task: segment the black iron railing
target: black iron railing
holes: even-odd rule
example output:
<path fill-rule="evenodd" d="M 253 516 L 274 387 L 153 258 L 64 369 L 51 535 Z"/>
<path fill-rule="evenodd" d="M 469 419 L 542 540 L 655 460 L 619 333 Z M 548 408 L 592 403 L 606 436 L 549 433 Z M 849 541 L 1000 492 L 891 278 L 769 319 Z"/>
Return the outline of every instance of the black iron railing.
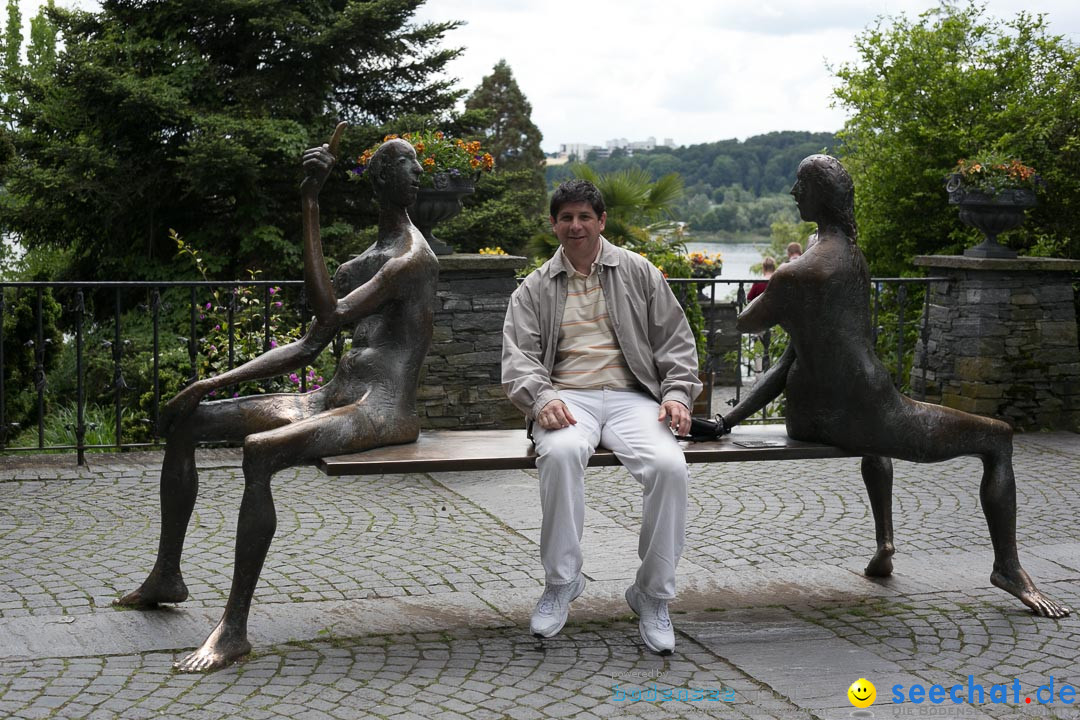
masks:
<path fill-rule="evenodd" d="M 163 392 L 174 393 L 181 385 L 198 379 L 207 368 L 220 373 L 243 361 L 245 352 L 270 350 L 280 337 L 304 333 L 307 315 L 302 281 L 251 280 L 230 282 L 0 282 L 0 371 L 0 449 L 10 451 L 75 450 L 82 465 L 86 449 L 155 447 L 161 443 L 156 428 Z M 292 384 L 300 391 L 307 391 L 312 376 L 301 371 Z M 92 439 L 98 425 L 111 425 L 108 442 Z M 61 430 L 67 441 L 46 441 L 46 428 Z M 63 419 L 49 418 L 48 406 L 69 409 Z M 172 387 L 164 389 L 165 362 Z M 86 418 L 89 407 L 96 411 L 96 422 Z M 333 349 L 341 353 L 340 338 Z"/>
<path fill-rule="evenodd" d="M 0 451 L 76 451 L 81 465 L 87 450 L 156 447 L 162 444 L 156 426 L 162 402 L 186 384 L 208 374 L 220 374 L 280 342 L 287 342 L 305 332 L 309 315 L 301 281 L 252 280 L 225 282 L 0 282 Z M 925 374 L 925 357 L 911 359 L 915 341 L 920 332 L 925 346 L 927 286 L 944 278 L 882 278 L 873 280 L 874 335 L 882 360 L 895 371 L 896 385 L 903 388 L 915 361 Z M 702 370 L 711 380 L 723 364 L 733 364 L 736 402 L 755 352 L 768 367 L 769 350 L 761 351 L 756 336 L 743 336 L 725 352 L 714 352 L 720 333 L 718 307 L 732 315 L 743 308 L 749 285 L 761 279 L 670 279 L 676 294 L 695 292 L 703 309 L 709 348 Z M 271 381 L 230 388 L 216 397 L 272 391 L 313 389 L 335 366 L 347 343 L 343 334 L 315 366 Z"/>

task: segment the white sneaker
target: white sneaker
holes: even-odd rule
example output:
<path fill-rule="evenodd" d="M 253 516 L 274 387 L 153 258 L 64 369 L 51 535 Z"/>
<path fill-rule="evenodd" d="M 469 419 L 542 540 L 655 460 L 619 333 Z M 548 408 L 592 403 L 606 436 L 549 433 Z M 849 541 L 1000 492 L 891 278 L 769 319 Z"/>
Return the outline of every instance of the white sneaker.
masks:
<path fill-rule="evenodd" d="M 670 619 L 666 600 L 654 598 L 643 593 L 633 584 L 626 590 L 625 597 L 630 607 L 639 617 L 639 631 L 642 639 L 647 647 L 652 651 L 661 655 L 668 655 L 673 652 L 675 644 L 675 638 L 673 626 Z"/>
<path fill-rule="evenodd" d="M 533 612 L 530 625 L 531 632 L 538 637 L 551 637 L 557 634 L 564 626 L 568 617 L 569 604 L 583 592 L 586 584 L 585 578 L 580 573 L 572 583 L 561 585 L 555 585 L 547 584 L 543 593 Z"/>

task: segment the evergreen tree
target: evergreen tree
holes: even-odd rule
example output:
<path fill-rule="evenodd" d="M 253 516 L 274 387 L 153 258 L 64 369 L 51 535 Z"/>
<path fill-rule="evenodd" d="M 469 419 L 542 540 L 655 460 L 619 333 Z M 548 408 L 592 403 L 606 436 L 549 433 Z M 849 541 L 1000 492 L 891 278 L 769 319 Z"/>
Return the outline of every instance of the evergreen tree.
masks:
<path fill-rule="evenodd" d="M 6 20 L 3 38 L 3 71 L 10 73 L 15 72 L 21 67 L 20 58 L 22 39 L 22 18 L 18 0 L 8 0 L 6 8 Z"/>
<path fill-rule="evenodd" d="M 466 117 L 476 121 L 470 133 L 481 137 L 484 147 L 496 158 L 495 173 L 481 180 L 475 194 L 465 198 L 463 214 L 440 228 L 440 236 L 454 244 L 459 251 L 471 252 L 485 246 L 497 246 L 511 253 L 524 252 L 531 237 L 544 229 L 546 196 L 544 176 L 544 155 L 540 145 L 542 135 L 531 119 L 531 106 L 517 84 L 507 63 L 502 59 L 466 100 Z"/>
<path fill-rule="evenodd" d="M 243 268 L 257 266 L 278 277 L 297 275 L 300 260 L 299 205 L 300 155 L 305 148 L 325 141 L 339 118 L 350 122 L 342 157 L 353 156 L 376 139 L 376 125 L 408 112 L 436 115 L 446 113 L 459 96 L 439 74 L 460 51 L 438 47 L 443 35 L 457 23 L 412 24 L 418 0 L 104 0 L 96 13 L 55 9 L 48 15 L 61 31 L 62 47 L 50 72 L 5 75 L 10 101 L 6 113 L 18 158 L 6 167 L 4 203 L 0 204 L 0 231 L 16 233 L 30 250 L 70 247 L 67 278 L 147 279 L 175 277 L 185 271 L 172 265 L 176 249 L 167 232 L 172 227 L 201 252 L 208 269 L 219 276 L 239 276 Z M 321 200 L 328 256 L 357 226 L 372 222 L 371 208 L 344 179 L 348 163 L 343 161 Z"/>
<path fill-rule="evenodd" d="M 466 99 L 466 110 L 488 110 L 488 123 L 482 130 L 486 138 L 486 146 L 495 158 L 498 165 L 508 170 L 527 169 L 536 169 L 542 172 L 545 157 L 541 148 L 542 134 L 531 119 L 531 106 L 520 89 L 506 60 L 501 60 L 494 66 L 492 74 L 484 77 L 479 85 Z"/>
<path fill-rule="evenodd" d="M 55 23 L 51 18 L 50 12 L 55 10 L 55 0 L 48 0 L 48 2 L 31 21 L 30 28 L 30 39 L 27 51 L 27 64 L 30 72 L 36 77 L 40 78 L 51 73 L 55 67 L 56 57 L 56 42 L 58 29 Z"/>

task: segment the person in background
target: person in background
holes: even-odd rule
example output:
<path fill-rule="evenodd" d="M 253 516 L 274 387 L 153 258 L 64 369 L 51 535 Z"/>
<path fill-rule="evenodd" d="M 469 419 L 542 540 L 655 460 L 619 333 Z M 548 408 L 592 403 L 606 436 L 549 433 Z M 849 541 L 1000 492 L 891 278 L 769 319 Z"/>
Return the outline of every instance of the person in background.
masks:
<path fill-rule="evenodd" d="M 762 262 L 762 271 L 765 279 L 764 280 L 753 283 L 747 295 L 746 299 L 747 303 L 751 302 L 759 295 L 764 292 L 772 275 L 776 269 L 776 262 L 771 256 L 766 256 Z"/>
<path fill-rule="evenodd" d="M 797 242 L 792 242 L 786 247 L 787 261 L 791 261 L 796 260 L 801 257 L 803 250 L 802 245 Z"/>

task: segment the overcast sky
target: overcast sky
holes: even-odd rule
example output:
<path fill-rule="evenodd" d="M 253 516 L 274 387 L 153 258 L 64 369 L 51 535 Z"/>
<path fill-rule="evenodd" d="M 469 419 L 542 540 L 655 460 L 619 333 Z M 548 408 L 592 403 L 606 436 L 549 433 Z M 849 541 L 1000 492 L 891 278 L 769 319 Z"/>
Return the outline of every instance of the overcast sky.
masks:
<path fill-rule="evenodd" d="M 843 111 L 830 107 L 833 78 L 825 65 L 856 60 L 852 39 L 879 15 L 916 14 L 938 3 L 934 0 L 666 0 L 430 0 L 417 13 L 420 20 L 464 20 L 468 24 L 448 34 L 447 45 L 465 47 L 463 56 L 450 65 L 449 72 L 464 88 L 473 89 L 501 58 L 507 61 L 533 109 L 532 117 L 544 135 L 544 150 L 556 151 L 560 143 L 602 144 L 621 136 L 633 140 L 672 138 L 679 145 L 745 137 L 775 130 L 835 131 L 844 123 Z M 1073 0 L 988 0 L 989 13 L 1010 18 L 1021 10 L 1046 13 L 1052 31 L 1080 43 L 1080 2 Z M 57 5 L 94 7 L 92 0 L 57 0 Z M 39 2 L 22 0 L 24 19 L 35 13 Z"/>

